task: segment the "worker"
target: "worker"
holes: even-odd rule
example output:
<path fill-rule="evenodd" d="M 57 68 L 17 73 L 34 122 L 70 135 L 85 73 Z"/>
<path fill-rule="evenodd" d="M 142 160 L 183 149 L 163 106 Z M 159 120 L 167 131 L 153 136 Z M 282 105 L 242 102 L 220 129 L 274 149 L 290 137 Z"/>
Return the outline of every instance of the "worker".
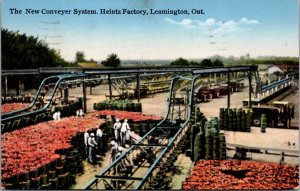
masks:
<path fill-rule="evenodd" d="M 119 152 L 118 143 L 114 142 L 116 141 L 111 141 L 112 148 L 111 155 L 111 164 L 117 157 L 118 155 L 119 157 Z"/>
<path fill-rule="evenodd" d="M 61 113 L 59 110 L 57 113 L 56 111 L 53 115 L 54 122 L 55 121 L 60 121 L 60 117 Z"/>
<path fill-rule="evenodd" d="M 126 135 L 130 129 L 128 122 L 128 121 L 129 120 L 125 119 L 122 125 L 121 130 L 121 145 L 124 146 L 125 146 L 126 139 Z"/>
<path fill-rule="evenodd" d="M 113 127 L 114 129 L 114 131 L 115 141 L 119 143 L 119 145 L 121 140 L 120 137 L 120 130 L 122 125 L 119 119 L 116 119 L 116 122 Z"/>
<path fill-rule="evenodd" d="M 103 134 L 103 131 L 100 129 L 100 125 L 96 132 L 96 136 L 97 148 L 97 153 L 99 156 L 102 152 L 103 154 L 103 142 L 102 144 L 103 140 L 102 138 Z"/>
<path fill-rule="evenodd" d="M 84 114 L 82 109 L 79 110 L 79 115 L 80 117 L 84 117 Z"/>
<path fill-rule="evenodd" d="M 89 148 L 88 147 L 88 143 L 89 133 L 87 129 L 85 133 L 84 132 L 84 137 L 85 151 L 86 156 L 88 157 Z"/>
<path fill-rule="evenodd" d="M 96 148 L 97 144 L 95 140 L 95 134 L 93 133 L 91 133 L 89 139 L 88 137 L 89 153 L 89 158 L 88 162 L 93 163 L 91 164 L 96 164 L 95 153 Z"/>

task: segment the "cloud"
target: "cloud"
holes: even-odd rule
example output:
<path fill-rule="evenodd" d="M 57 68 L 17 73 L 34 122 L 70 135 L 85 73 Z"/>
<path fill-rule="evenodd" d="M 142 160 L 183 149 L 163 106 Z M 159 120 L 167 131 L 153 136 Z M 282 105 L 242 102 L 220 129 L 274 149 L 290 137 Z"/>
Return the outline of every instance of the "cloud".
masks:
<path fill-rule="evenodd" d="M 239 23 L 242 24 L 247 24 L 252 25 L 259 24 L 259 21 L 257 20 L 250 20 L 244 17 L 240 19 Z"/>
<path fill-rule="evenodd" d="M 209 32 L 213 31 L 214 32 L 237 32 L 243 30 L 242 26 L 251 25 L 255 25 L 259 24 L 259 21 L 257 20 L 248 19 L 244 17 L 243 17 L 238 21 L 230 20 L 226 21 L 222 20 L 218 21 L 217 20 L 213 18 L 209 18 L 204 21 L 194 20 L 188 19 L 184 19 L 180 21 L 176 21 L 172 19 L 168 18 L 164 18 L 164 19 L 167 23 L 177 25 L 186 28 L 196 28 L 209 31 Z"/>
<path fill-rule="evenodd" d="M 190 19 L 183 19 L 183 20 L 179 22 L 171 19 L 169 18 L 164 18 L 164 20 L 168 23 L 177 25 L 188 28 L 195 28 L 196 26 L 194 25 L 194 21 L 193 21 Z"/>
<path fill-rule="evenodd" d="M 215 31 L 218 32 L 236 32 L 242 30 L 239 26 L 238 23 L 232 20 L 228 20 L 230 21 L 221 21 L 219 22 L 217 27 Z"/>
<path fill-rule="evenodd" d="M 215 25 L 216 23 L 215 19 L 211 18 L 208 18 L 207 20 L 203 22 L 199 21 L 194 21 L 197 23 L 198 23 L 199 26 L 204 27 L 211 27 Z"/>

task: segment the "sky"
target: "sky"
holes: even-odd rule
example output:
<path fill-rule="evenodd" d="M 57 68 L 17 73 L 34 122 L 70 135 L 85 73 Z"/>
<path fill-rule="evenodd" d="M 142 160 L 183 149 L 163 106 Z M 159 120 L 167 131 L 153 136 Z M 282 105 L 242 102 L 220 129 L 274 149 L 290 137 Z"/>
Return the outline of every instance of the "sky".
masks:
<path fill-rule="evenodd" d="M 299 56 L 299 17 L 297 0 L 2 0 L 1 12 L 2 22 L 2 28 L 38 37 L 46 42 L 52 48 L 58 50 L 63 58 L 69 61 L 73 61 L 77 51 L 83 51 L 87 59 L 102 60 L 106 59 L 109 54 L 116 53 L 121 60 L 130 59 L 175 59 L 181 57 L 188 59 L 204 58 L 215 55 L 237 57 L 248 54 L 252 57 L 265 56 Z M 100 9 L 113 10 L 119 10 L 123 13 L 123 9 L 134 10 L 146 10 L 147 15 L 135 14 L 101 14 Z M 150 10 L 185 10 L 186 14 L 151 14 Z M 95 10 L 97 14 L 83 14 L 79 15 L 74 12 L 75 9 L 82 10 Z M 48 14 L 54 10 L 69 10 L 69 14 Z M 26 14 L 26 9 L 38 10 L 39 14 Z M 193 14 L 193 9 L 200 11 L 204 14 Z M 18 14 L 11 9 L 22 10 Z"/>

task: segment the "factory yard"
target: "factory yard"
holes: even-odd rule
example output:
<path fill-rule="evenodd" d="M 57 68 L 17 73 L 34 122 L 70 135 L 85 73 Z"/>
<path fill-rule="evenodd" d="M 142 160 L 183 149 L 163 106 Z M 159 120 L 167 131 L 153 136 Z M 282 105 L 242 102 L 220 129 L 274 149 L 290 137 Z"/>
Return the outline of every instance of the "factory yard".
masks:
<path fill-rule="evenodd" d="M 225 131 L 226 143 L 231 144 L 244 145 L 242 146 L 265 148 L 266 152 L 262 154 L 254 153 L 248 153 L 247 157 L 253 160 L 278 163 L 281 159 L 280 152 L 275 149 L 286 150 L 286 154 L 299 155 L 299 129 L 293 129 L 267 128 L 265 133 L 261 133 L 259 127 L 251 127 L 251 132 L 241 132 Z M 167 112 L 167 99 L 170 93 L 166 92 L 167 93 L 161 93 L 141 99 L 144 114 L 164 116 Z M 107 152 L 100 165 L 93 166 L 84 161 L 85 169 L 85 174 L 78 177 L 77 182 L 71 189 L 80 189 L 88 183 L 94 176 L 98 174 L 109 165 L 110 154 Z M 191 171 L 193 164 L 190 158 L 182 154 L 178 156 L 178 160 L 174 163 L 180 171 L 172 177 L 172 184 L 171 182 L 172 189 L 181 189 L 182 183 Z M 212 117 L 219 117 L 219 108 L 227 108 L 227 95 L 216 99 L 213 99 L 206 103 L 202 103 L 198 104 L 201 110 L 208 119 Z M 108 94 L 108 86 L 102 85 L 93 89 L 92 94 L 87 96 L 88 104 L 88 112 L 94 111 L 91 103 L 102 101 L 108 98 L 104 96 Z M 246 86 L 241 92 L 235 92 L 230 95 L 230 106 L 233 108 L 242 108 L 242 100 L 248 97 L 248 88 L 247 83 L 245 80 Z M 297 90 L 283 99 L 284 100 L 292 101 L 295 106 L 295 117 L 291 123 L 292 128 L 299 127 L 299 114 L 298 103 L 299 91 Z M 298 164 L 299 162 L 298 157 L 290 156 L 285 156 L 285 162 L 288 164 Z M 226 154 L 230 157 L 233 157 L 235 151 L 228 150 Z M 81 89 L 77 89 L 77 95 L 80 94 Z M 273 151 L 271 154 L 267 151 L 269 148 Z"/>
<path fill-rule="evenodd" d="M 226 140 L 226 154 L 228 158 L 233 158 L 235 154 L 235 147 L 245 147 L 251 149 L 263 151 L 259 153 L 255 152 L 247 152 L 247 159 L 250 160 L 264 162 L 272 162 L 278 165 L 282 158 L 281 154 L 283 150 L 285 152 L 284 162 L 289 165 L 299 165 L 299 117 L 299 104 L 298 100 L 299 94 L 298 87 L 296 90 L 282 99 L 282 100 L 291 102 L 295 107 L 295 117 L 291 123 L 291 129 L 271 128 L 267 127 L 265 133 L 261 133 L 260 127 L 251 127 L 251 132 L 229 131 L 220 130 L 224 133 Z M 68 187 L 71 189 L 81 189 L 88 185 L 93 178 L 98 175 L 110 165 L 111 155 L 110 145 L 106 152 L 98 161 L 96 165 L 92 165 L 85 160 L 83 161 L 84 173 L 76 176 L 76 183 Z M 140 102 L 142 103 L 142 113 L 146 115 L 165 116 L 167 113 L 169 92 L 157 93 L 141 98 Z M 171 189 L 182 189 L 183 182 L 185 182 L 193 169 L 194 163 L 191 158 L 182 153 L 180 153 L 173 164 L 176 172 L 170 175 L 171 180 L 169 184 Z M 227 96 L 222 96 L 217 98 L 212 99 L 205 103 L 198 103 L 196 105 L 208 120 L 214 117 L 219 117 L 220 112 L 220 108 L 227 108 Z M 87 113 L 94 113 L 94 103 L 98 103 L 103 101 L 108 100 L 109 89 L 107 84 L 94 87 L 93 89 L 87 88 Z M 248 84 L 247 80 L 243 80 L 245 86 L 242 91 L 234 92 L 230 94 L 230 108 L 242 108 L 244 99 L 248 98 L 249 92 Z M 83 95 L 83 91 L 82 87 L 77 87 L 69 90 L 69 100 L 75 100 Z M 142 170 L 135 173 L 137 177 L 142 176 L 145 172 Z M 101 183 L 98 188 L 102 190 L 105 186 Z M 113 90 L 113 95 L 117 94 L 117 90 Z M 113 139 L 110 136 L 108 143 Z"/>

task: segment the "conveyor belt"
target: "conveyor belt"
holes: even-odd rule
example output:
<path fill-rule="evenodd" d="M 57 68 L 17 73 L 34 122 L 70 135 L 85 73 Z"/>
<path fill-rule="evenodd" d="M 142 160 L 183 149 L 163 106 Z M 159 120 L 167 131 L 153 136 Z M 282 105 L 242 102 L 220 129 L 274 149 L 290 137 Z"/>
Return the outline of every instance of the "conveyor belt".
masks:
<path fill-rule="evenodd" d="M 87 76 L 84 74 L 66 74 L 64 75 L 52 76 L 44 79 L 39 87 L 39 88 L 32 102 L 28 107 L 15 111 L 11 112 L 1 115 L 1 123 L 3 123 L 10 120 L 14 120 L 21 117 L 25 117 L 27 116 L 39 114 L 44 112 L 51 107 L 51 105 L 57 89 L 58 89 L 60 83 L 65 80 L 70 79 L 77 78 L 81 78 Z M 52 80 L 54 79 L 58 79 L 57 80 L 55 83 L 54 88 L 52 91 L 51 97 L 49 101 L 43 108 L 35 110 L 31 110 L 37 101 L 42 89 L 47 81 Z"/>
<path fill-rule="evenodd" d="M 160 163 L 170 150 L 173 147 L 180 141 L 181 136 L 183 136 L 187 128 L 191 115 L 192 109 L 194 108 L 193 93 L 196 80 L 201 77 L 202 74 L 213 73 L 220 73 L 237 72 L 241 71 L 246 72 L 255 72 L 258 68 L 254 66 L 245 66 L 241 67 L 229 67 L 199 70 L 195 70 L 193 78 L 179 76 L 174 78 L 171 82 L 167 114 L 164 119 L 148 132 L 142 139 L 125 151 L 114 161 L 99 174 L 94 177 L 83 189 L 113 189 L 118 190 L 131 189 L 145 189 L 145 185 L 148 181 L 155 169 Z M 181 115 L 176 116 L 183 122 L 179 124 L 174 123 L 177 119 L 173 112 L 174 101 L 172 101 L 175 97 L 177 91 L 175 87 L 180 87 L 179 81 L 185 81 L 189 82 L 188 86 L 190 86 L 188 104 L 186 116 L 182 120 Z M 144 156 L 140 158 L 142 160 L 136 165 L 132 165 L 131 167 L 124 165 L 127 159 L 129 162 L 133 157 L 138 158 L 138 155 L 134 155 L 134 153 L 143 153 Z M 157 142 L 150 142 L 151 138 L 159 138 Z M 121 168 L 124 167 L 131 170 L 127 171 Z"/>

